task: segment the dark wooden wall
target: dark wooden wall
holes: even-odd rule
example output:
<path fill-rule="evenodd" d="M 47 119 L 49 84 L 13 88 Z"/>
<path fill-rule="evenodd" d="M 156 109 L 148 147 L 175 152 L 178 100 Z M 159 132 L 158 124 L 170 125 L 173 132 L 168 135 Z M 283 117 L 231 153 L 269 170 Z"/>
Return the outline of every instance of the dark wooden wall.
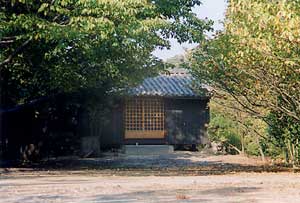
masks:
<path fill-rule="evenodd" d="M 165 98 L 166 121 L 165 122 L 167 135 L 164 140 L 154 139 L 124 140 L 123 111 L 124 106 L 124 102 L 120 102 L 118 106 L 111 112 L 108 125 L 103 129 L 105 129 L 101 136 L 101 147 L 102 149 L 114 147 L 119 147 L 124 144 L 133 144 L 137 143 L 142 144 L 171 144 L 175 145 L 184 144 L 188 145 L 193 144 L 205 144 L 207 141 L 207 131 L 206 127 L 209 121 L 209 110 L 208 105 L 209 99 L 171 99 Z"/>
<path fill-rule="evenodd" d="M 207 125 L 209 122 L 209 115 L 208 100 L 192 99 L 166 99 L 166 121 L 167 139 L 169 144 L 204 144 L 207 142 Z"/>
<path fill-rule="evenodd" d="M 124 102 L 122 101 L 118 101 L 115 107 L 116 108 L 111 109 L 111 111 L 108 118 L 108 122 L 106 126 L 104 127 L 103 131 L 100 136 L 101 149 L 103 150 L 108 149 L 115 148 L 119 148 L 123 143 L 124 128 L 123 125 L 123 112 Z"/>

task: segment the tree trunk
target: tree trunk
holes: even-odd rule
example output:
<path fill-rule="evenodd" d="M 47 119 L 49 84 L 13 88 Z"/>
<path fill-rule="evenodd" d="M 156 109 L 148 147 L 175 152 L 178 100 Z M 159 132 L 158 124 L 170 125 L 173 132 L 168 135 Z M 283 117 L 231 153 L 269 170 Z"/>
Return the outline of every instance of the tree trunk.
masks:
<path fill-rule="evenodd" d="M 261 145 L 259 141 L 259 139 L 260 138 L 256 137 L 256 140 L 259 147 L 259 151 L 261 156 L 262 161 L 265 163 L 265 156 Z"/>
<path fill-rule="evenodd" d="M 242 151 L 240 150 L 235 146 L 229 143 L 227 144 L 233 149 L 237 151 L 240 155 L 244 155 Z"/>
<path fill-rule="evenodd" d="M 238 122 L 237 126 L 238 130 L 237 128 L 237 133 L 240 137 L 241 145 L 241 149 L 240 154 L 243 154 L 244 156 L 245 152 L 245 140 L 244 142 L 245 134 L 244 132 L 241 128 L 241 126 Z M 240 113 L 238 110 L 237 115 L 237 119 L 241 121 L 242 119 L 241 111 Z"/>
<path fill-rule="evenodd" d="M 294 147 L 290 140 L 288 140 L 287 147 L 289 155 L 289 160 L 291 163 L 294 169 L 296 167 L 295 156 L 294 151 L 293 147 L 294 149 Z"/>
<path fill-rule="evenodd" d="M 245 154 L 245 135 L 243 131 L 241 134 L 241 153 L 244 154 Z"/>

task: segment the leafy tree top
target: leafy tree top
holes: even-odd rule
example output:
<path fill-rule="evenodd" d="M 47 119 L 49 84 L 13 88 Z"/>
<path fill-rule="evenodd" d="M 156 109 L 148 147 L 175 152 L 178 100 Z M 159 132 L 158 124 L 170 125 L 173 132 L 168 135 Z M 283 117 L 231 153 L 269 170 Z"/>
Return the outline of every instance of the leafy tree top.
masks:
<path fill-rule="evenodd" d="M 192 11 L 192 7 L 200 4 L 200 0 L 175 0 L 171 1 L 163 0 L 122 0 L 48 0 L 44 1 L 38 0 L 13 0 L 0 2 L 0 69 L 2 76 L 2 81 L 11 97 L 15 97 L 14 102 L 31 99 L 38 96 L 51 94 L 56 92 L 75 91 L 81 88 L 100 87 L 104 89 L 108 89 L 113 86 L 128 84 L 144 76 L 155 72 L 162 67 L 162 62 L 151 54 L 154 49 L 158 47 L 162 48 L 170 46 L 167 38 L 172 37 L 181 42 L 191 41 L 198 42 L 204 39 L 204 31 L 211 29 L 211 22 L 198 19 Z"/>

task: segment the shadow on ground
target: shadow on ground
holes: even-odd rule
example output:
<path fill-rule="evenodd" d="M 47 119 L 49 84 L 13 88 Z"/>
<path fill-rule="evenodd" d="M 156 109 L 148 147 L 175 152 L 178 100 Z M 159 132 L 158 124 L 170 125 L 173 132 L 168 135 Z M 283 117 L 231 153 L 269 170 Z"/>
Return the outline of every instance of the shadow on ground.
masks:
<path fill-rule="evenodd" d="M 261 189 L 258 187 L 221 187 L 218 188 L 206 190 L 186 189 L 164 190 L 158 190 L 126 193 L 110 195 L 98 195 L 94 196 L 91 200 L 97 202 L 115 201 L 118 202 L 139 202 L 144 201 L 151 200 L 151 202 L 172 202 L 176 201 L 185 202 L 185 201 L 190 202 L 210 202 L 212 196 L 220 196 L 221 199 L 229 195 L 232 197 L 234 196 L 238 196 L 242 194 L 251 193 L 255 193 Z"/>
<path fill-rule="evenodd" d="M 249 194 L 254 194 L 262 188 L 256 187 L 237 187 L 219 187 L 212 189 L 203 190 L 195 189 L 162 189 L 143 191 L 135 191 L 122 193 L 112 194 L 95 194 L 84 198 L 84 202 L 100 202 L 104 203 L 113 202 L 131 203 L 144 202 L 215 202 L 219 198 L 223 199 L 227 196 L 234 197 L 243 196 Z M 69 194 L 43 194 L 29 194 L 17 197 L 18 202 L 71 202 L 77 202 L 78 198 L 70 196 Z M 248 202 L 255 202 L 247 198 Z M 244 200 L 247 197 L 243 197 Z M 13 186 L 18 186 L 14 184 Z"/>
<path fill-rule="evenodd" d="M 0 173 L 8 173 L 16 171 L 23 172 L 46 171 L 49 173 L 83 173 L 92 174 L 99 173 L 105 175 L 148 176 L 147 175 L 169 176 L 184 175 L 219 175 L 242 172 L 278 172 L 289 171 L 289 168 L 275 165 L 256 164 L 252 162 L 249 162 L 250 158 L 244 157 L 243 163 L 235 163 L 234 156 L 227 156 L 231 158 L 228 162 L 225 155 L 219 156 L 205 155 L 197 153 L 174 153 L 174 154 L 151 156 L 115 156 L 111 155 L 100 158 L 89 158 L 85 159 L 68 157 L 48 160 L 44 162 L 37 164 L 23 165 L 19 167 L 0 169 Z M 240 160 L 241 156 L 235 156 Z"/>

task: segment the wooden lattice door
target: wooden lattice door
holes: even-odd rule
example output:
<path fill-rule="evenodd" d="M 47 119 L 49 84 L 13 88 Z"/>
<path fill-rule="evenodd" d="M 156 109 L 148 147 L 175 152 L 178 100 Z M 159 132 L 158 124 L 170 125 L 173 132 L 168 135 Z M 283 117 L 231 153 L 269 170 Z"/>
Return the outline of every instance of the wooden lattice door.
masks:
<path fill-rule="evenodd" d="M 125 111 L 125 139 L 161 139 L 165 137 L 165 112 L 164 103 L 162 99 L 150 98 L 135 98 L 126 100 Z"/>

